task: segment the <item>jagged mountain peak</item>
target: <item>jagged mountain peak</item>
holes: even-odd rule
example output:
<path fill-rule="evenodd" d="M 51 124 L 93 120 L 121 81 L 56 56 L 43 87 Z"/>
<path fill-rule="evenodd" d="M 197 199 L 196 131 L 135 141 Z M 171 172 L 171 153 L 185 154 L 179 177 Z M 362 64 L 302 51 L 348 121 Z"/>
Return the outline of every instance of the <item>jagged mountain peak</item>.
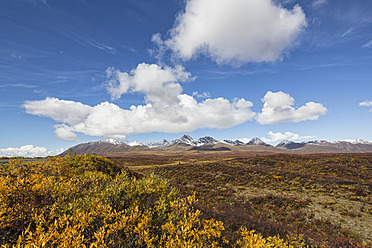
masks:
<path fill-rule="evenodd" d="M 247 141 L 246 145 L 257 145 L 270 146 L 270 145 L 264 142 L 260 139 L 257 137 L 252 138 L 248 143 Z"/>
<path fill-rule="evenodd" d="M 187 135 L 183 135 L 182 137 L 174 141 L 174 143 L 180 144 L 195 145 L 197 144 L 197 140 L 196 142 L 191 136 Z"/>
<path fill-rule="evenodd" d="M 189 135 L 186 134 L 181 137 L 183 139 L 193 140 L 193 138 Z"/>
<path fill-rule="evenodd" d="M 218 143 L 218 140 L 217 140 L 210 136 L 206 136 L 198 139 L 198 143 L 206 144 L 211 143 Z"/>

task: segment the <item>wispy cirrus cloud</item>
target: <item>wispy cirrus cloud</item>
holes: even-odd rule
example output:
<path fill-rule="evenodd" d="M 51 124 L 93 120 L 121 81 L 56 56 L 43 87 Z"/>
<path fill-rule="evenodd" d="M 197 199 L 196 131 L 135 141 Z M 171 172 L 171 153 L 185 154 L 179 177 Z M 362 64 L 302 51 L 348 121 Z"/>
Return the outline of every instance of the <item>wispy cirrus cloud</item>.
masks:
<path fill-rule="evenodd" d="M 99 37 L 95 35 L 88 33 L 80 33 L 82 32 L 73 27 L 65 28 L 67 27 L 61 27 L 58 31 L 63 35 L 69 39 L 81 45 L 86 47 L 89 46 L 100 50 L 111 54 L 116 55 L 118 52 L 117 48 L 112 44 L 114 44 L 123 48 L 124 48 L 129 51 L 134 52 L 133 48 L 128 47 L 124 45 L 120 45 L 113 41 L 106 38 Z"/>
<path fill-rule="evenodd" d="M 341 37 L 345 37 L 351 35 L 354 30 L 354 29 L 355 28 L 352 27 L 348 28 L 345 32 L 341 34 Z"/>
<path fill-rule="evenodd" d="M 13 84 L 0 84 L 0 88 L 8 88 L 12 87 L 19 88 L 36 88 L 40 87 L 35 85 L 29 84 L 19 83 L 15 83 Z"/>
<path fill-rule="evenodd" d="M 117 54 L 117 50 L 114 47 L 103 44 L 94 40 L 87 40 L 86 42 L 90 45 L 96 48 L 109 53 L 114 55 Z"/>
<path fill-rule="evenodd" d="M 314 0 L 311 4 L 312 8 L 319 8 L 324 5 L 327 4 L 328 0 Z"/>
<path fill-rule="evenodd" d="M 370 40 L 370 41 L 366 43 L 363 45 L 362 44 L 362 48 L 372 48 L 372 40 Z"/>

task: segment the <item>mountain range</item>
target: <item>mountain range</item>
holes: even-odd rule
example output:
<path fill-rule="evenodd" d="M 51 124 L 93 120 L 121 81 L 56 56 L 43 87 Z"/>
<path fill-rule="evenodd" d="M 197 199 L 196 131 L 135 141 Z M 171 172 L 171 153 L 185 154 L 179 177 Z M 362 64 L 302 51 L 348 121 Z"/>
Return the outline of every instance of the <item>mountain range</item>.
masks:
<path fill-rule="evenodd" d="M 79 144 L 60 154 L 62 156 L 66 155 L 70 152 L 78 154 L 95 154 L 104 155 L 143 151 L 247 151 L 260 152 L 283 153 L 344 153 L 367 152 L 372 152 L 372 142 L 361 140 L 329 141 L 322 140 L 302 142 L 295 142 L 287 140 L 282 141 L 275 146 L 266 143 L 256 137 L 245 143 L 240 140 L 227 140 L 219 141 L 209 136 L 204 137 L 194 140 L 190 135 L 185 135 L 180 138 L 175 140 L 169 141 L 165 139 L 159 142 L 142 143 L 136 142 L 128 143 L 112 139 L 108 139 L 99 141 Z"/>

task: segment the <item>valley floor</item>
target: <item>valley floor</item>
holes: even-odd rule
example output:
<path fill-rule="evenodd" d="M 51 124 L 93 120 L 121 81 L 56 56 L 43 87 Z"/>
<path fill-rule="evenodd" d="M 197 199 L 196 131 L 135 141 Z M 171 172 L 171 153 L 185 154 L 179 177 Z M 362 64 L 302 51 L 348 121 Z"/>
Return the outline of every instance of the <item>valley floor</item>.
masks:
<path fill-rule="evenodd" d="M 304 155 L 234 152 L 161 152 L 157 153 L 149 152 L 108 157 L 113 161 L 132 170 L 146 175 L 153 174 L 168 181 L 185 195 L 191 195 L 195 193 L 198 200 L 197 206 L 203 213 L 206 218 L 213 218 L 223 221 L 226 229 L 225 234 L 233 240 L 240 226 L 245 226 L 249 229 L 253 229 L 265 236 L 272 236 L 279 235 L 283 238 L 290 236 L 301 236 L 305 239 L 307 244 L 322 245 L 328 247 L 356 247 L 363 244 L 369 247 L 372 243 L 372 154 L 314 154 Z"/>

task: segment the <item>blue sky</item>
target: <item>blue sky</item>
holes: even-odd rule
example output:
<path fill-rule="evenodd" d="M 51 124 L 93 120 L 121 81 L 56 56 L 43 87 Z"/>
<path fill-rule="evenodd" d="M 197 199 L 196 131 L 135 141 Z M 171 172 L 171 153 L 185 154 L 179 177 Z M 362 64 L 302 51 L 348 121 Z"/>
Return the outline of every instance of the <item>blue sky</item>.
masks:
<path fill-rule="evenodd" d="M 292 0 L 217 0 L 120 1 L 78 0 L 7 0 L 0 3 L 0 115 L 0 155 L 24 154 L 28 155 L 51 154 L 61 148 L 65 149 L 79 143 L 109 138 L 145 142 L 177 138 L 185 133 L 197 138 L 208 135 L 218 139 L 237 139 L 259 137 L 272 144 L 279 143 L 282 139 L 303 140 L 325 139 L 330 140 L 359 139 L 372 140 L 372 2 L 368 0 L 345 1 L 327 0 L 302 1 Z"/>

